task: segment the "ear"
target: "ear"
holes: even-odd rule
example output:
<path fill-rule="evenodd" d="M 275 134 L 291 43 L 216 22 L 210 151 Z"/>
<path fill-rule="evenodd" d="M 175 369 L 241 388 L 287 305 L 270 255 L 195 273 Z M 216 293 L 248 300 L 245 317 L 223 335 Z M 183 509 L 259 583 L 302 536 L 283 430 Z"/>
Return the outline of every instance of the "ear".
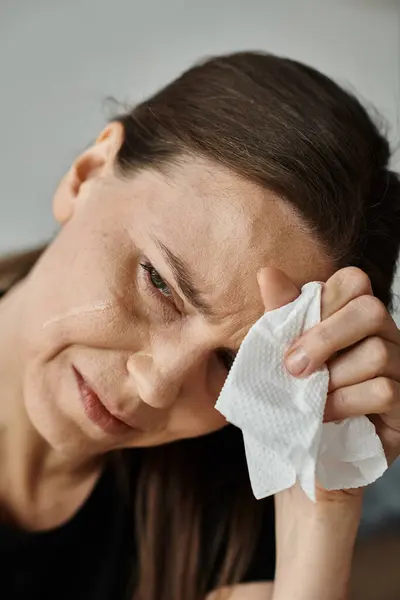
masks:
<path fill-rule="evenodd" d="M 108 172 L 112 172 L 116 157 L 124 139 L 124 129 L 121 123 L 117 122 L 112 122 L 101 132 L 94 145 L 89 148 L 75 160 L 67 174 L 62 179 L 55 193 L 53 201 L 53 213 L 56 220 L 61 224 L 66 223 L 73 215 L 77 204 L 87 183 L 92 182 L 97 178 L 104 176 Z"/>

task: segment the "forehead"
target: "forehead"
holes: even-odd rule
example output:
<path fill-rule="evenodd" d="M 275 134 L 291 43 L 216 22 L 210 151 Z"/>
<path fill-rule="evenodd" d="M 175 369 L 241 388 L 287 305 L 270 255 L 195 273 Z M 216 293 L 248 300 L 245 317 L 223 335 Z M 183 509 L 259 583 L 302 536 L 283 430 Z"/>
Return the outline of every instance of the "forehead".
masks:
<path fill-rule="evenodd" d="M 132 184 L 135 188 L 134 199 L 136 234 L 147 244 L 152 237 L 156 238 L 176 255 L 187 263 L 195 276 L 197 284 L 221 316 L 242 314 L 245 321 L 254 322 L 262 312 L 259 296 L 256 275 L 259 269 L 267 265 L 279 267 L 300 286 L 313 279 L 325 280 L 330 266 L 318 243 L 303 221 L 288 204 L 271 192 L 241 178 L 227 169 L 204 160 L 188 160 L 168 169 L 166 173 L 147 171 L 138 174 Z"/>

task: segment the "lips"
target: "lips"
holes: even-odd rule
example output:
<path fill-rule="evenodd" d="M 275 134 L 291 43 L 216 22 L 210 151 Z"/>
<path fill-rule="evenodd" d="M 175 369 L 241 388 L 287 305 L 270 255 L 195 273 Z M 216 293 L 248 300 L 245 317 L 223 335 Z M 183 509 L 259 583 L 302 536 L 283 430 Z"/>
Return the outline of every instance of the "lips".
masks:
<path fill-rule="evenodd" d="M 107 434 L 117 435 L 121 435 L 134 429 L 127 423 L 116 417 L 108 410 L 94 390 L 90 386 L 78 370 L 74 366 L 73 369 L 77 382 L 84 410 L 86 415 L 90 420 Z"/>

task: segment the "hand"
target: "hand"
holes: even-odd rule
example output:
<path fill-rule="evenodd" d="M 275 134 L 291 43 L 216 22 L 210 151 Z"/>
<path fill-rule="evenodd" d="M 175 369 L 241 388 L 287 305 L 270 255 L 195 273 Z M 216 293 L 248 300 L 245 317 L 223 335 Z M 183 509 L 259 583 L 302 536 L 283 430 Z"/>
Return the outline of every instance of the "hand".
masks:
<path fill-rule="evenodd" d="M 385 308 L 372 294 L 370 282 L 363 272 L 353 267 L 336 272 L 323 286 L 321 311 L 322 321 L 294 342 L 285 357 L 286 366 L 294 376 L 305 377 L 326 363 L 330 372 L 330 384 L 324 420 L 338 420 L 357 415 L 368 415 L 375 424 L 389 460 L 394 460 L 400 452 L 400 335 L 398 329 Z M 291 488 L 276 495 L 277 570 L 274 599 L 299 598 L 315 599 L 323 597 L 332 600 L 346 597 L 354 545 L 361 512 L 363 489 L 330 491 L 317 487 L 317 503 L 311 502 L 297 483 Z M 266 311 L 278 308 L 296 299 L 301 291 L 278 269 L 267 268 L 260 273 L 259 280 L 262 297 Z"/>
<path fill-rule="evenodd" d="M 298 377 L 306 377 L 326 363 L 330 373 L 330 382 L 325 415 L 325 421 L 339 420 L 358 415 L 367 415 L 374 423 L 390 464 L 400 453 L 400 333 L 394 321 L 382 303 L 374 297 L 369 279 L 360 269 L 349 267 L 338 271 L 323 285 L 321 313 L 321 322 L 298 338 L 286 353 L 285 364 L 291 374 Z M 272 310 L 294 300 L 301 293 L 291 280 L 282 272 L 273 268 L 265 268 L 259 274 L 260 289 L 266 310 Z"/>

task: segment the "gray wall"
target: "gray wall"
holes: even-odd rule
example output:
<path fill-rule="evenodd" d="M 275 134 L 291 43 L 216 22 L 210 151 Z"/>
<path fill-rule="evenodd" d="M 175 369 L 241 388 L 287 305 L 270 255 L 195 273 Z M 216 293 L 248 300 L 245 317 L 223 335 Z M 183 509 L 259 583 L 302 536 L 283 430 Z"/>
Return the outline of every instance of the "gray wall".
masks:
<path fill-rule="evenodd" d="M 68 0 L 0 0 L 0 129 L 2 142 L 0 148 L 0 251 L 26 246 L 47 238 L 55 229 L 50 210 L 51 197 L 56 183 L 74 157 L 97 133 L 105 121 L 104 98 L 114 96 L 122 102 L 134 102 L 145 97 L 200 57 L 210 54 L 248 48 L 262 48 L 303 60 L 322 69 L 373 103 L 390 121 L 392 141 L 400 141 L 399 113 L 400 99 L 400 4 L 398 0 L 190 0 Z"/>

